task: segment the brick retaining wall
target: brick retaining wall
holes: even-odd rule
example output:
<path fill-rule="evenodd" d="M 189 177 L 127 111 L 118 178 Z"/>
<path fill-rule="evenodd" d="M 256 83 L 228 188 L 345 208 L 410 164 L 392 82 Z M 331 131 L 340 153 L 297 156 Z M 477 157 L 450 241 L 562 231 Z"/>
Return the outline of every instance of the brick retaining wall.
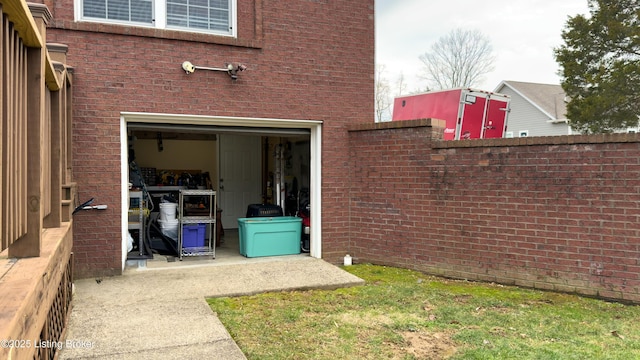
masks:
<path fill-rule="evenodd" d="M 357 125 L 350 128 L 350 148 L 352 185 L 350 189 L 350 254 L 358 261 L 392 265 L 415 269 L 442 276 L 494 282 L 580 294 L 624 301 L 640 302 L 640 135 L 627 134 L 457 141 L 441 141 L 437 139 L 442 130 L 437 121 L 420 120 L 398 123 Z"/>

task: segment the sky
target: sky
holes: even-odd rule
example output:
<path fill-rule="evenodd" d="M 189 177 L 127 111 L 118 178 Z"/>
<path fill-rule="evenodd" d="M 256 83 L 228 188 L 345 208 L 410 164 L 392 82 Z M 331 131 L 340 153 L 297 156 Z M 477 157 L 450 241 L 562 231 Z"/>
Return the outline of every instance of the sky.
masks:
<path fill-rule="evenodd" d="M 375 0 L 376 24 L 376 63 L 385 67 L 383 76 L 393 86 L 402 73 L 409 91 L 426 88 L 427 82 L 418 77 L 425 67 L 418 57 L 429 50 L 437 40 L 457 28 L 465 30 L 478 30 L 490 40 L 496 60 L 494 70 L 486 75 L 481 83 L 474 87 L 483 90 L 492 91 L 504 80 L 531 82 L 550 84 L 560 84 L 559 67 L 553 56 L 553 49 L 563 44 L 561 34 L 569 16 L 588 13 L 588 0 L 561 0 L 557 1 L 541 0 L 480 1 L 462 0 L 434 1 L 424 0 Z"/>

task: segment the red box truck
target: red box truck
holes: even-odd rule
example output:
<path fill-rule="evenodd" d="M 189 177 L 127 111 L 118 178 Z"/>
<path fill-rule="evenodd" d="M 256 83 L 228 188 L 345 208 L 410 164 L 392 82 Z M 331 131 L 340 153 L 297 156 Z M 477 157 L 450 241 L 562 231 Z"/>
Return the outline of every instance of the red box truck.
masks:
<path fill-rule="evenodd" d="M 468 88 L 457 88 L 399 97 L 395 98 L 393 112 L 392 121 L 432 118 L 446 121 L 444 140 L 499 138 L 504 137 L 507 125 L 510 101 L 510 97 L 506 95 Z"/>

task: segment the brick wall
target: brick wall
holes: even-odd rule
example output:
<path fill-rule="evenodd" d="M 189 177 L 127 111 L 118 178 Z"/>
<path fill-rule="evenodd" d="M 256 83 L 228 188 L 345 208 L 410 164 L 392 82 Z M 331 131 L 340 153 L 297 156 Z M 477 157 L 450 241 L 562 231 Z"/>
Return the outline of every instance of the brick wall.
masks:
<path fill-rule="evenodd" d="M 454 141 L 443 142 L 432 139 L 432 127 L 428 120 L 398 123 L 352 126 L 349 133 L 352 186 L 350 190 L 350 252 L 356 262 L 369 262 L 406 267 L 448 277 L 486 281 L 582 294 L 625 301 L 640 302 L 640 135 L 632 134 Z M 442 130 L 435 127 L 436 135 Z"/>
<path fill-rule="evenodd" d="M 108 205 L 109 209 L 99 212 L 86 212 L 76 215 L 74 225 L 75 274 L 79 277 L 118 274 L 121 266 L 120 183 L 120 111 L 247 117 L 323 120 L 323 204 L 332 211 L 324 214 L 324 248 L 330 255 L 335 247 L 346 243 L 346 209 L 341 201 L 348 192 L 347 124 L 371 122 L 373 118 L 374 31 L 373 0 L 358 0 L 339 3 L 313 0 L 289 1 L 238 0 L 239 18 L 238 39 L 232 39 L 192 33 L 77 22 L 73 20 L 73 0 L 56 0 L 52 6 L 54 18 L 47 41 L 69 44 L 68 63 L 74 67 L 74 172 L 80 200 L 96 197 L 96 203 Z M 197 66 L 220 67 L 230 61 L 246 64 L 248 69 L 240 74 L 235 84 L 224 73 L 203 71 L 187 76 L 181 68 L 182 61 L 190 61 Z"/>

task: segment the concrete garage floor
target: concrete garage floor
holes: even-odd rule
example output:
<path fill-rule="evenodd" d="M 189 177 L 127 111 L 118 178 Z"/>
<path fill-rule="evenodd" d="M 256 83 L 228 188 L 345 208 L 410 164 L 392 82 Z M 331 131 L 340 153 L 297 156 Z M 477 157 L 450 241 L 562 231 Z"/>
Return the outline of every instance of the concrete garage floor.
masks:
<path fill-rule="evenodd" d="M 273 261 L 273 257 L 260 257 L 248 258 L 240 254 L 239 249 L 239 237 L 237 229 L 225 229 L 225 235 L 222 237 L 220 246 L 215 249 L 215 260 L 210 256 L 195 256 L 183 257 L 182 261 L 176 257 L 164 255 L 154 254 L 154 259 L 145 261 L 146 263 L 140 270 L 145 267 L 149 270 L 196 266 L 213 266 L 235 264 L 240 264 L 257 263 L 267 261 Z M 302 253 L 298 255 L 289 255 L 281 256 L 283 259 L 289 257 L 309 257 L 309 253 Z M 137 268 L 137 261 L 135 265 Z"/>
<path fill-rule="evenodd" d="M 216 249 L 216 259 L 196 257 L 170 262 L 163 256 L 157 256 L 141 268 L 127 268 L 122 276 L 99 279 L 85 279 L 76 281 L 74 298 L 65 340 L 70 346 L 62 349 L 59 359 L 196 359 L 203 358 L 226 359 L 246 359 L 217 317 L 206 304 L 205 297 L 239 296 L 263 292 L 321 288 L 327 289 L 361 285 L 364 281 L 334 265 L 307 255 L 291 255 L 248 259 L 240 255 L 231 230 L 225 233 L 225 242 Z"/>

